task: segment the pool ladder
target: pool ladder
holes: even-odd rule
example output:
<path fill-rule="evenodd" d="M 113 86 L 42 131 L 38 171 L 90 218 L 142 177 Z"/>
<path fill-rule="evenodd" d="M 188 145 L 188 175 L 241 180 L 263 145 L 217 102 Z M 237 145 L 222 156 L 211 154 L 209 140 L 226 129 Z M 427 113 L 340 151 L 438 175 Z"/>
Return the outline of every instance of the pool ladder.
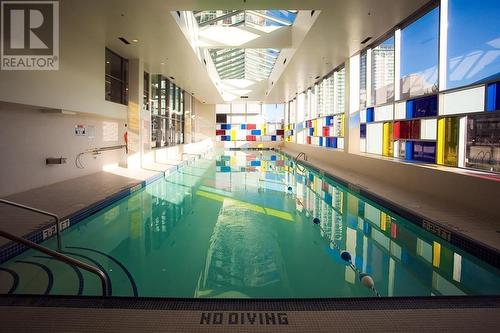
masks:
<path fill-rule="evenodd" d="M 3 199 L 0 199 L 0 203 L 16 207 L 48 216 L 52 217 L 56 219 L 57 251 L 48 248 L 23 238 L 19 237 L 0 229 L 0 236 L 23 245 L 29 248 L 36 250 L 65 263 L 71 265 L 76 266 L 93 274 L 97 275 L 101 282 L 102 292 L 103 296 L 109 296 L 110 283 L 106 275 L 102 270 L 98 268 L 75 259 L 64 254 L 60 253 L 62 249 L 60 233 L 60 219 L 58 215 L 28 206 Z"/>
<path fill-rule="evenodd" d="M 300 152 L 295 158 L 294 160 L 295 162 L 296 163 L 300 157 L 303 157 L 304 162 L 305 161 L 309 160 L 307 159 L 307 155 L 304 152 Z"/>

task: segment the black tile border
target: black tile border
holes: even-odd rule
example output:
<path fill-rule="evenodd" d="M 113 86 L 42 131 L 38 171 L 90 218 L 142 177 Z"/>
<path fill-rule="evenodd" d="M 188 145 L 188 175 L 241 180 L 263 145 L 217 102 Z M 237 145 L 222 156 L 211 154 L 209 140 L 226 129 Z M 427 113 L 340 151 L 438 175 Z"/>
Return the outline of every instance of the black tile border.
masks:
<path fill-rule="evenodd" d="M 423 229 L 448 242 L 466 252 L 495 267 L 500 269 L 500 250 L 499 250 L 461 233 L 439 222 L 398 204 L 361 187 L 360 185 L 351 183 L 315 166 L 307 161 L 299 160 L 295 162 L 331 179 L 337 183 L 378 204 L 398 215 L 404 218 L 413 224 Z M 277 152 L 284 155 L 293 160 L 295 158 L 285 151 L 281 150 L 274 150 Z"/>
<path fill-rule="evenodd" d="M 309 299 L 204 299 L 182 298 L 136 297 L 109 297 L 87 296 L 65 296 L 15 295 L 0 295 L 0 307 L 50 307 L 73 308 L 104 309 L 166 310 L 171 311 L 348 311 L 371 310 L 397 310 L 420 309 L 455 309 L 478 308 L 500 308 L 500 295 L 494 296 L 436 296 L 402 297 L 358 298 L 331 298 Z"/>

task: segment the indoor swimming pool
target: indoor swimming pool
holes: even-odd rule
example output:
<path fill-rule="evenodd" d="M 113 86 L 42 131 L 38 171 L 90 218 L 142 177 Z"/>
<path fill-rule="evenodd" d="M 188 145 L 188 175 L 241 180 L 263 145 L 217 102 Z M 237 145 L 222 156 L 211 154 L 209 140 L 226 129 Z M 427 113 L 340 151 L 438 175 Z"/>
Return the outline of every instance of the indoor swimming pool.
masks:
<path fill-rule="evenodd" d="M 211 157 L 203 157 L 156 181 L 107 207 L 63 232 L 63 253 L 104 270 L 111 281 L 110 293 L 114 296 L 143 296 L 205 298 L 310 298 L 500 294 L 500 275 L 498 269 L 478 259 L 327 177 L 321 173 L 301 165 L 296 165 L 290 157 L 273 151 L 221 151 Z M 0 293 L 35 294 L 101 295 L 100 284 L 95 276 L 31 250 L 0 265 Z M 41 244 L 55 250 L 56 240 L 52 238 Z"/>

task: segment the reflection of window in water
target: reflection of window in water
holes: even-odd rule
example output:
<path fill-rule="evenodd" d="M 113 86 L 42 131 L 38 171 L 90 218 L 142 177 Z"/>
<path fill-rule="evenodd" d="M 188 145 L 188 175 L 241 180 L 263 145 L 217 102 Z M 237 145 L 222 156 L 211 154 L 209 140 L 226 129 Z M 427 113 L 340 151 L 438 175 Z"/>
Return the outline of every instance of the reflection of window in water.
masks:
<path fill-rule="evenodd" d="M 225 200 L 210 240 L 210 245 L 204 269 L 197 292 L 197 296 L 216 296 L 222 294 L 228 295 L 251 296 L 261 288 L 269 287 L 274 284 L 283 283 L 285 273 L 277 234 L 272 225 L 272 221 L 263 219 L 260 213 L 251 211 L 245 208 L 245 204 L 229 200 Z"/>

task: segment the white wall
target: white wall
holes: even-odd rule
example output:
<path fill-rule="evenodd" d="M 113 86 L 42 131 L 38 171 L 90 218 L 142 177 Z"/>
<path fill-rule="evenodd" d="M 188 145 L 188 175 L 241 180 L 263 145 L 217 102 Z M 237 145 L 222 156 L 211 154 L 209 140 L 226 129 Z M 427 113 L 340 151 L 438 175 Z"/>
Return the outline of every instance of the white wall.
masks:
<path fill-rule="evenodd" d="M 215 112 L 215 104 L 206 104 L 202 103 L 195 99 L 194 98 L 193 108 L 193 112 L 194 116 L 193 121 L 193 129 L 195 132 L 194 137 L 194 141 L 197 142 L 208 138 L 214 140 L 215 140 L 215 123 L 216 119 Z"/>
<path fill-rule="evenodd" d="M 78 153 L 90 148 L 119 145 L 123 143 L 124 121 L 115 119 L 80 114 L 76 115 L 46 114 L 36 108 L 4 103 L 0 103 L 0 152 L 1 156 L 0 171 L 0 197 L 61 181 L 100 171 L 104 165 L 118 163 L 125 155 L 125 150 L 104 152 L 95 159 L 90 155 L 86 155 L 81 158 L 86 169 L 78 169 L 75 165 L 75 159 Z M 87 131 L 94 125 L 95 137 L 74 135 L 75 125 L 86 125 Z M 45 161 L 46 157 L 67 157 L 67 164 L 57 165 L 46 165 Z"/>

